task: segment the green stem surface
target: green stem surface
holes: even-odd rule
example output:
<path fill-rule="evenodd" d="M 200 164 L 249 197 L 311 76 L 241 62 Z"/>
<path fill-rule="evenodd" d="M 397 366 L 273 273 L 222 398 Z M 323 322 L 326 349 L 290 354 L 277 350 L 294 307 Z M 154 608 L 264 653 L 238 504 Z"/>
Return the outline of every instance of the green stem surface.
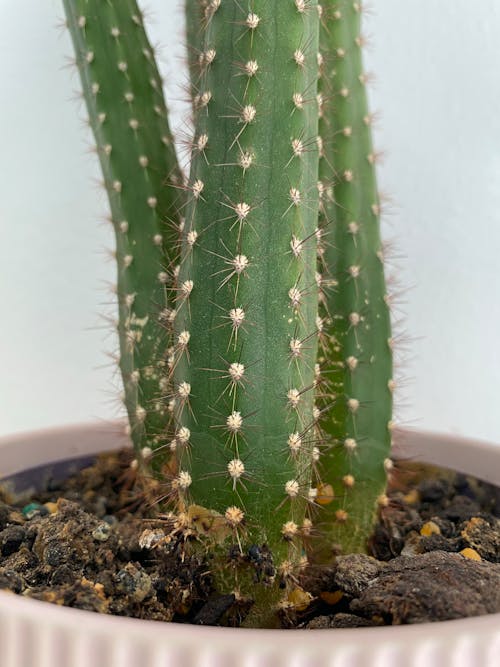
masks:
<path fill-rule="evenodd" d="M 67 22 L 75 48 L 76 60 L 110 205 L 112 222 L 116 236 L 116 254 L 118 269 L 117 291 L 119 304 L 120 364 L 132 437 L 137 451 L 158 447 L 163 441 L 168 415 L 165 403 L 165 356 L 170 338 L 161 317 L 167 305 L 167 292 L 171 278 L 169 272 L 175 251 L 182 176 L 177 164 L 160 77 L 155 63 L 153 50 L 146 36 L 141 14 L 134 0 L 64 0 Z M 160 457 L 153 459 L 156 467 L 160 467 Z"/>
<path fill-rule="evenodd" d="M 269 545 L 277 571 L 286 574 L 300 558 L 299 535 L 310 492 L 313 427 L 314 371 L 317 343 L 316 321 L 318 300 L 315 270 L 317 214 L 317 134 L 316 65 L 319 25 L 316 3 L 307 3 L 307 11 L 301 12 L 293 0 L 255 0 L 250 7 L 236 2 L 209 3 L 203 19 L 203 50 L 195 99 L 196 127 L 177 299 L 176 352 L 173 363 L 177 405 L 175 413 L 177 436 L 173 444 L 178 456 L 179 478 L 175 480 L 183 500 L 215 510 L 227 518 L 235 543 Z M 242 520 L 232 522 L 236 508 L 241 512 Z M 290 445 L 290 438 L 300 438 L 294 451 Z M 187 401 L 180 395 L 189 389 Z"/>
<path fill-rule="evenodd" d="M 374 157 L 362 59 L 360 24 L 360 4 L 349 0 L 322 0 L 322 23 L 320 35 L 321 72 L 320 83 L 322 97 L 320 127 L 323 149 L 320 161 L 322 248 L 320 266 L 324 281 L 323 303 L 320 311 L 324 321 L 318 406 L 321 410 L 320 427 L 325 444 L 321 459 L 321 482 L 334 488 L 333 502 L 328 487 L 323 487 L 322 504 L 316 521 L 323 558 L 329 559 L 337 544 L 344 553 L 364 551 L 376 516 L 377 505 L 385 502 L 386 471 L 391 442 L 392 384 L 392 360 L 390 315 L 387 301 L 379 219 L 380 210 L 374 164 Z"/>

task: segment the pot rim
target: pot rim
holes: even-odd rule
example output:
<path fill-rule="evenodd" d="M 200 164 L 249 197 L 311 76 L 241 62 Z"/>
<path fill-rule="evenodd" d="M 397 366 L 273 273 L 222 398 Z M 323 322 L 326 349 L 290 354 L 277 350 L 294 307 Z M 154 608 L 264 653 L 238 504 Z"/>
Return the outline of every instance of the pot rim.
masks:
<path fill-rule="evenodd" d="M 24 617 L 28 617 L 35 613 L 43 622 L 52 621 L 63 626 L 84 625 L 86 631 L 102 634 L 109 630 L 136 634 L 145 640 L 154 637 L 166 640 L 170 638 L 192 640 L 191 634 L 193 630 L 208 640 L 221 635 L 226 641 L 229 636 L 244 632 L 254 636 L 264 633 L 273 645 L 280 639 L 287 645 L 289 634 L 302 635 L 301 646 L 307 641 L 307 635 L 328 632 L 329 629 L 272 629 L 234 628 L 198 625 L 141 619 L 111 615 L 62 606 L 27 598 L 0 590 L 0 606 L 6 603 L 11 610 Z M 420 624 L 353 628 L 330 629 L 335 635 L 335 640 L 352 639 L 353 632 L 360 641 L 374 639 L 373 635 L 390 634 L 391 638 L 400 641 L 405 641 L 418 635 L 431 637 L 433 629 L 438 629 L 439 636 L 447 635 L 457 638 L 462 631 L 472 632 L 479 638 L 487 626 L 496 628 L 500 639 L 500 613 Z M 103 629 L 104 621 L 108 627 Z M 318 640 L 311 638 L 312 643 Z"/>

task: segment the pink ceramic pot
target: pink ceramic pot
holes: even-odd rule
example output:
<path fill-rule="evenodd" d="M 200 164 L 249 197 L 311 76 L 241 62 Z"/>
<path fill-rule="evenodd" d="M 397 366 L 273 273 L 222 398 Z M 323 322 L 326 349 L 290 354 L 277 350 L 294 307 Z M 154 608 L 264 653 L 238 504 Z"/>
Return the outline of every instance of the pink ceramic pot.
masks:
<path fill-rule="evenodd" d="M 0 592 L 0 667 L 498 667 L 500 663 L 500 614 L 438 623 L 407 626 L 341 630 L 253 630 L 204 627 L 162 623 L 110 616 L 61 607 Z M 8 437 L 0 440 L 0 470 L 3 477 L 30 467 L 122 447 L 126 442 L 119 424 L 73 426 Z M 489 443 L 472 441 L 457 437 L 407 431 L 398 433 L 396 455 L 450 467 L 500 485 L 500 447 Z"/>

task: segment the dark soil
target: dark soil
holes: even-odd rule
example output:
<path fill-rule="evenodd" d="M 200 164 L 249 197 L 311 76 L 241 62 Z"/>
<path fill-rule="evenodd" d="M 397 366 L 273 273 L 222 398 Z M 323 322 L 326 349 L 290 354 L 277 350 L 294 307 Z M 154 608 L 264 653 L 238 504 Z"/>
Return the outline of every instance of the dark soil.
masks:
<path fill-rule="evenodd" d="M 7 491 L 0 492 L 0 588 L 28 597 L 87 610 L 146 619 L 216 625 L 237 625 L 245 610 L 233 595 L 220 595 L 213 591 L 209 566 L 202 556 L 188 555 L 167 514 L 154 517 L 149 503 L 138 489 L 129 451 L 100 456 L 94 464 L 61 483 L 48 480 L 47 491 L 16 503 Z M 389 493 L 390 503 L 381 516 L 370 546 L 372 556 L 357 555 L 339 556 L 333 568 L 309 569 L 300 584 L 314 596 L 307 608 L 282 614 L 283 627 L 339 628 L 435 621 L 500 612 L 500 490 L 474 479 L 441 470 L 428 477 L 429 468 L 398 464 L 399 472 Z"/>

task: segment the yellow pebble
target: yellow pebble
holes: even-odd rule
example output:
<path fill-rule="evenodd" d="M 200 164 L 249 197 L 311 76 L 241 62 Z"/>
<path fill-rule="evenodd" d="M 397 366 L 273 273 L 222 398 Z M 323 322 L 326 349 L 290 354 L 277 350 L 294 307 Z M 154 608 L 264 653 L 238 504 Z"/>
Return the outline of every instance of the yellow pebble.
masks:
<path fill-rule="evenodd" d="M 471 548 L 465 548 L 459 552 L 460 554 L 466 558 L 477 561 L 482 561 L 481 557 L 477 551 Z"/>
<path fill-rule="evenodd" d="M 441 532 L 439 527 L 436 523 L 432 521 L 427 521 L 429 522 L 424 523 L 421 529 L 420 530 L 420 535 L 425 536 L 429 536 L 435 534 L 441 534 Z"/>
<path fill-rule="evenodd" d="M 404 501 L 408 504 L 416 504 L 418 503 L 420 499 L 418 490 L 414 489 L 404 496 Z"/>
<path fill-rule="evenodd" d="M 104 600 L 106 596 L 105 595 L 104 588 L 103 584 L 99 583 L 95 583 L 94 585 L 94 589 L 99 597 Z"/>
<path fill-rule="evenodd" d="M 58 507 L 56 503 L 50 502 L 48 502 L 43 505 L 47 508 L 51 515 L 57 513 L 58 509 Z"/>
<path fill-rule="evenodd" d="M 325 591 L 320 593 L 320 597 L 323 601 L 329 605 L 334 605 L 338 603 L 342 599 L 343 595 L 343 591 L 340 590 L 332 592 Z"/>
<path fill-rule="evenodd" d="M 288 594 L 287 599 L 288 603 L 297 611 L 303 611 L 308 608 L 313 598 L 311 594 L 303 590 L 302 588 L 296 587 Z"/>

